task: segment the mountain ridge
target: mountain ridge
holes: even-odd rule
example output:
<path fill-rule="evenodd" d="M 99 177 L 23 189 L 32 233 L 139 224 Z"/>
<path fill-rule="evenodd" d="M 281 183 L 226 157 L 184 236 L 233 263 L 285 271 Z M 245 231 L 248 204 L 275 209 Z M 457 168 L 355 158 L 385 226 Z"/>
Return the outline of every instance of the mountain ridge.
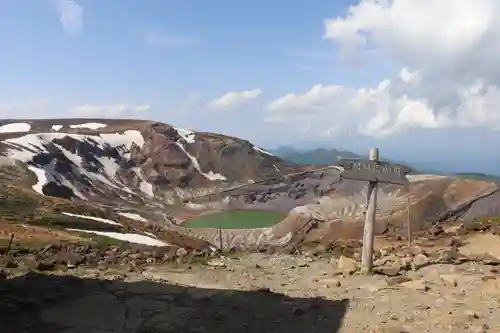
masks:
<path fill-rule="evenodd" d="M 341 178 L 341 169 L 331 165 L 318 169 L 315 164 L 298 165 L 282 159 L 244 139 L 212 133 L 193 131 L 154 121 L 115 119 L 59 119 L 25 120 L 0 120 L 0 185 L 3 198 L 0 202 L 3 220 L 9 219 L 20 227 L 36 226 L 36 232 L 25 237 L 30 240 L 50 234 L 59 239 L 82 239 L 94 235 L 150 246 L 175 246 L 199 250 L 222 249 L 251 249 L 299 247 L 303 244 L 320 244 L 324 249 L 340 238 L 360 238 L 366 202 L 366 183 Z M 383 184 L 379 186 L 379 206 L 376 233 L 400 233 L 406 219 L 409 198 L 415 230 L 424 230 L 435 223 L 462 216 L 472 219 L 500 212 L 498 184 L 487 180 L 474 180 L 436 175 L 408 175 L 410 183 L 406 188 Z M 277 212 L 284 218 L 269 226 L 244 229 L 188 228 L 182 224 L 189 219 L 227 211 L 245 211 Z M 1 224 L 0 236 L 13 229 L 11 222 Z M 324 154 L 332 154 L 325 150 L 320 150 Z"/>

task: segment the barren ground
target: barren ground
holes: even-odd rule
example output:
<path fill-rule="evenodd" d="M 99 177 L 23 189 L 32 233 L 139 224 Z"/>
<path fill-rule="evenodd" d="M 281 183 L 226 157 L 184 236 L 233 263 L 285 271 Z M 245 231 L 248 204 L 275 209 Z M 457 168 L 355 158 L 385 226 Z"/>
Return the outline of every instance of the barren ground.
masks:
<path fill-rule="evenodd" d="M 26 274 L 5 268 L 7 278 L 0 282 L 0 332 L 144 332 L 353 332 L 399 333 L 404 332 L 500 332 L 500 276 L 494 258 L 500 255 L 500 237 L 480 232 L 474 234 L 467 240 L 469 244 L 458 249 L 470 258 L 486 253 L 492 256 L 487 260 L 461 261 L 438 259 L 448 264 L 435 264 L 429 259 L 440 253 L 441 257 L 449 248 L 428 248 L 415 246 L 410 250 L 400 243 L 378 242 L 380 253 L 377 265 L 388 267 L 387 273 L 368 276 L 352 273 L 355 262 L 349 258 L 324 254 L 320 256 L 253 253 L 211 259 L 204 265 L 150 265 L 134 271 L 126 271 L 120 267 L 94 268 L 82 266 L 62 272 L 58 271 L 49 274 L 31 273 Z M 399 270 L 398 260 L 408 260 L 421 266 Z"/>

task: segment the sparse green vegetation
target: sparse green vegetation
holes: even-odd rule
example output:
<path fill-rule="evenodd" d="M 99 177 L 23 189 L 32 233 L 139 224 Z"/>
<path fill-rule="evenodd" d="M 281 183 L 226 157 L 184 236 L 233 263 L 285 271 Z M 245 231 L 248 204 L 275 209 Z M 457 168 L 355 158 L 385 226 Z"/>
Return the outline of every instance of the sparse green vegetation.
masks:
<path fill-rule="evenodd" d="M 27 223 L 33 225 L 64 229 L 67 228 L 102 231 L 119 231 L 119 227 L 118 229 L 117 226 L 87 219 L 84 219 L 76 217 L 62 215 L 58 215 L 54 214 L 40 217 L 31 221 L 27 221 Z"/>
<path fill-rule="evenodd" d="M 500 223 L 500 217 L 498 216 L 494 217 L 485 217 L 477 218 L 476 221 L 486 223 Z"/>
<path fill-rule="evenodd" d="M 238 211 L 227 211 L 201 216 L 184 222 L 182 226 L 190 228 L 212 228 L 233 229 L 262 228 L 272 226 L 284 218 L 284 214 L 279 212 L 252 210 L 242 210 Z"/>
<path fill-rule="evenodd" d="M 0 202 L 0 216 L 5 219 L 10 220 L 20 216 L 26 216 L 35 212 L 39 205 L 37 201 L 30 197 L 21 195 L 15 195 L 18 193 L 11 193 L 4 191 L 5 195 L 2 195 Z"/>

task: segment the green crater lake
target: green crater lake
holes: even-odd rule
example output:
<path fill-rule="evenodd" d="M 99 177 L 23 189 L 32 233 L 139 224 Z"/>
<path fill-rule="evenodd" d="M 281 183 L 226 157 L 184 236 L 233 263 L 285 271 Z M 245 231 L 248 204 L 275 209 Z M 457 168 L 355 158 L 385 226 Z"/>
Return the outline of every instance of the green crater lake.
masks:
<path fill-rule="evenodd" d="M 245 229 L 269 227 L 274 225 L 285 218 L 285 214 L 279 212 L 251 210 L 244 210 L 240 211 L 227 211 L 204 215 L 193 219 L 187 220 L 181 224 L 185 227 L 190 228 L 217 228 L 221 227 L 223 229 Z"/>

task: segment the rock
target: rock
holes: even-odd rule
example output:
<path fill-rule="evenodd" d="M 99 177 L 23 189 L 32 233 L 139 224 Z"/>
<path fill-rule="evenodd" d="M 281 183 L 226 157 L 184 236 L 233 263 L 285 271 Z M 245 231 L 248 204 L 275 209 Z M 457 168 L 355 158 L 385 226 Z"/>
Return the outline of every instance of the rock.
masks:
<path fill-rule="evenodd" d="M 146 261 L 147 264 L 155 264 L 157 263 L 157 259 L 155 258 L 147 258 Z"/>
<path fill-rule="evenodd" d="M 500 295 L 500 281 L 497 279 L 489 279 L 485 281 L 482 288 L 485 293 L 490 294 L 496 295 Z"/>
<path fill-rule="evenodd" d="M 381 249 L 380 250 L 380 256 L 383 257 L 389 256 L 394 250 L 393 248 L 383 248 Z"/>
<path fill-rule="evenodd" d="M 394 324 L 382 324 L 378 326 L 375 331 L 372 332 L 376 333 L 409 333 L 409 331 L 402 327 L 398 325 Z"/>
<path fill-rule="evenodd" d="M 83 255 L 74 253 L 73 252 L 69 252 L 65 254 L 65 256 L 64 261 L 68 267 L 75 267 L 80 265 L 85 262 L 85 258 Z"/>
<path fill-rule="evenodd" d="M 469 260 L 468 258 L 461 253 L 455 248 L 450 248 L 452 249 L 444 250 L 440 251 L 433 254 L 431 261 L 435 263 L 450 264 L 458 264 L 463 263 Z"/>
<path fill-rule="evenodd" d="M 479 276 L 478 275 L 466 274 L 455 273 L 451 273 L 449 274 L 443 274 L 439 275 L 440 280 L 441 280 L 447 285 L 456 287 L 457 286 L 464 286 L 472 283 L 476 281 L 480 281 L 481 280 Z"/>
<path fill-rule="evenodd" d="M 13 269 L 18 268 L 19 264 L 12 259 L 14 258 L 7 258 L 4 263 L 4 267 L 8 269 Z"/>
<path fill-rule="evenodd" d="M 435 225 L 430 229 L 428 230 L 428 234 L 432 235 L 433 236 L 437 236 L 443 233 L 445 233 L 444 232 L 443 228 L 439 225 Z"/>
<path fill-rule="evenodd" d="M 183 248 L 179 248 L 178 250 L 177 248 L 176 255 L 177 257 L 181 257 L 181 258 L 187 255 L 188 254 L 187 250 Z"/>
<path fill-rule="evenodd" d="M 391 256 L 387 256 L 381 257 L 381 258 L 374 261 L 373 264 L 375 266 L 383 266 L 387 264 L 389 262 L 395 262 L 399 259 L 398 257 L 394 255 L 389 255 Z"/>
<path fill-rule="evenodd" d="M 376 267 L 372 270 L 376 273 L 388 276 L 398 276 L 401 270 L 401 266 L 399 264 L 395 264 L 391 266 L 386 266 Z"/>
<path fill-rule="evenodd" d="M 458 285 L 457 276 L 459 275 L 455 274 L 442 274 L 444 275 L 440 275 L 440 279 L 448 285 L 455 287 Z"/>
<path fill-rule="evenodd" d="M 402 283 L 412 281 L 412 279 L 405 276 L 395 276 L 397 277 L 392 277 L 387 279 L 386 282 L 388 286 L 392 286 L 401 284 Z"/>
<path fill-rule="evenodd" d="M 491 255 L 487 253 L 483 253 L 485 254 L 475 256 L 474 259 L 475 260 L 479 261 L 486 265 L 498 265 L 500 264 L 500 260 L 498 258 Z"/>
<path fill-rule="evenodd" d="M 339 279 L 331 278 L 326 278 L 328 279 L 323 279 L 319 281 L 319 282 L 323 283 L 327 285 L 327 287 L 333 286 L 334 287 L 340 287 L 341 285 L 341 281 Z"/>
<path fill-rule="evenodd" d="M 50 260 L 42 260 L 44 261 L 37 262 L 36 265 L 36 269 L 42 271 L 49 271 L 54 269 L 56 265 L 56 264 L 54 261 Z"/>
<path fill-rule="evenodd" d="M 337 265 L 338 269 L 345 272 L 352 273 L 356 271 L 357 269 L 357 263 L 354 259 L 341 255 L 338 260 Z"/>
<path fill-rule="evenodd" d="M 484 324 L 478 324 L 480 325 L 475 325 L 471 326 L 469 331 L 472 333 L 486 333 L 488 332 L 490 327 L 488 325 Z"/>
<path fill-rule="evenodd" d="M 471 310 L 466 310 L 464 314 L 470 319 L 479 319 L 479 317 L 475 311 Z"/>
<path fill-rule="evenodd" d="M 414 280 L 406 282 L 401 283 L 400 286 L 407 288 L 416 290 L 425 291 L 429 290 L 429 288 L 427 285 L 425 280 L 421 279 L 417 280 Z"/>
<path fill-rule="evenodd" d="M 417 254 L 413 259 L 414 268 L 415 266 L 417 270 L 418 269 L 426 265 L 430 262 L 430 260 L 426 255 L 422 254 Z"/>
<path fill-rule="evenodd" d="M 226 267 L 226 265 L 222 260 L 218 259 L 213 259 L 207 262 L 208 267 L 209 266 L 214 267 Z"/>

